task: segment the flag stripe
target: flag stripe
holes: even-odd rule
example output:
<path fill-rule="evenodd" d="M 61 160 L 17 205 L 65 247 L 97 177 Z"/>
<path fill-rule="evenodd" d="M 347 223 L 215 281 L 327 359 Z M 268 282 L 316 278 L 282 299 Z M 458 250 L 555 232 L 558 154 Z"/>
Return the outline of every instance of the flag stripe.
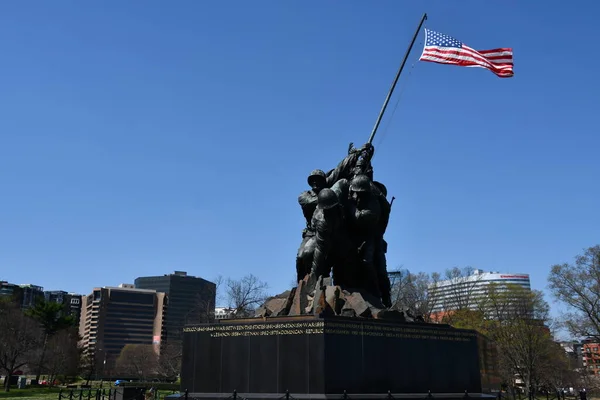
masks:
<path fill-rule="evenodd" d="M 423 55 L 422 58 L 423 61 L 428 61 L 440 63 L 452 64 L 460 66 L 477 66 L 482 67 L 488 69 L 494 73 L 512 74 L 512 66 L 495 66 L 488 63 L 483 62 L 470 57 L 464 56 L 457 56 L 450 59 L 450 58 L 442 56 L 428 55 Z"/>
<path fill-rule="evenodd" d="M 445 58 L 440 58 L 432 56 L 422 56 L 421 60 L 424 61 L 433 62 L 441 64 L 452 64 L 460 66 L 469 67 L 480 67 L 488 69 L 494 73 L 499 76 L 505 77 L 514 75 L 511 68 L 502 69 L 489 67 L 489 65 L 477 62 L 455 61 L 450 61 Z"/>
<path fill-rule="evenodd" d="M 469 48 L 455 49 L 450 49 L 442 47 L 436 46 L 428 46 L 425 50 L 423 54 L 429 54 L 438 56 L 447 57 L 450 59 L 454 56 L 466 56 L 471 57 L 483 62 L 488 62 L 495 65 L 504 65 L 508 64 L 512 65 L 512 59 L 501 58 L 497 59 L 492 59 L 483 56 L 479 53 Z"/>
<path fill-rule="evenodd" d="M 462 66 L 469 66 L 476 65 L 490 70 L 495 73 L 507 71 L 512 73 L 512 65 L 508 64 L 502 65 L 495 65 L 485 61 L 466 55 L 454 55 L 450 56 L 443 54 L 429 53 L 425 53 L 421 56 L 421 60 L 426 61 L 431 61 L 439 63 L 444 63 Z"/>
<path fill-rule="evenodd" d="M 501 48 L 486 50 L 476 50 L 465 45 L 459 41 L 447 35 L 425 29 L 426 36 L 425 45 L 420 60 L 425 61 L 443 64 L 449 64 L 467 67 L 481 67 L 489 70 L 498 76 L 503 77 L 510 77 L 514 75 L 513 70 L 513 53 L 511 48 Z"/>
<path fill-rule="evenodd" d="M 500 49 L 486 50 L 480 50 L 479 52 L 488 56 L 495 53 L 506 55 L 511 55 L 512 57 L 512 50 L 507 48 L 498 48 Z"/>

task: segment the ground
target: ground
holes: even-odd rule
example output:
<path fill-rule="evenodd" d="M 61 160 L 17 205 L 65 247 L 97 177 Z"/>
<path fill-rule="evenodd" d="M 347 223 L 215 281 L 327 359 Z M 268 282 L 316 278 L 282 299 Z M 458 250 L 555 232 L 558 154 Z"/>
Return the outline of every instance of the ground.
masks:
<path fill-rule="evenodd" d="M 0 400 L 8 399 L 31 400 L 58 400 L 59 389 L 55 388 L 33 388 L 21 389 L 11 388 L 11 391 L 9 392 L 0 391 Z"/>
<path fill-rule="evenodd" d="M 14 387 L 11 387 L 11 391 L 7 393 L 2 390 L 0 393 L 0 400 L 6 400 L 10 399 L 19 400 L 59 400 L 60 388 L 35 387 L 35 388 L 18 389 Z M 170 390 L 158 391 L 158 398 L 154 400 L 162 400 L 164 396 L 170 395 L 177 392 Z M 69 400 L 69 393 L 70 389 L 63 389 L 62 394 L 62 400 Z M 79 390 L 74 388 L 74 393 L 73 400 L 79 400 Z M 99 385 L 98 383 L 92 391 L 91 399 L 95 399 L 95 392 Z M 104 382 L 103 388 L 106 389 L 107 394 L 109 388 L 115 388 Z M 82 397 L 83 400 L 87 400 L 87 389 L 84 389 L 84 394 Z"/>

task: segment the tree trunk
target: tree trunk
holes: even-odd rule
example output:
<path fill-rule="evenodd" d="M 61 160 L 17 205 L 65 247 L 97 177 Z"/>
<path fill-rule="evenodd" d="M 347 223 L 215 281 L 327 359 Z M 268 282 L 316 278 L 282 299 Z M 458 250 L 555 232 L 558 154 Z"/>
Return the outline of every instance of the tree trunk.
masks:
<path fill-rule="evenodd" d="M 54 381 L 56 378 L 57 373 L 54 371 L 48 371 L 48 375 L 47 382 L 48 380 L 48 385 L 51 389 L 54 385 Z"/>
<path fill-rule="evenodd" d="M 37 370 L 36 376 L 35 380 L 39 383 L 40 378 L 46 351 L 47 347 L 48 339 L 48 334 L 45 334 L 44 339 L 43 345 Z"/>
<path fill-rule="evenodd" d="M 12 375 L 12 374 L 9 370 L 9 372 L 5 377 L 4 388 L 5 392 L 9 392 L 10 390 L 10 383 Z"/>
<path fill-rule="evenodd" d="M 95 355 L 92 361 L 92 365 L 90 367 L 88 375 L 87 373 L 86 381 L 86 385 L 89 385 L 89 383 L 94 372 L 95 372 L 96 366 L 96 358 Z"/>

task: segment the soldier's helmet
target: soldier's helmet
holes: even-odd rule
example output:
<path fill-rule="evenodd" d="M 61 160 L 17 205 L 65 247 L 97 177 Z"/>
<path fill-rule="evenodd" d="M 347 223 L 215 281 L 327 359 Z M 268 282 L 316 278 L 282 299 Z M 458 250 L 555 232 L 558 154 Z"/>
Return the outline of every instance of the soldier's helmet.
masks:
<path fill-rule="evenodd" d="M 317 169 L 311 172 L 307 179 L 308 185 L 309 183 L 310 186 L 313 181 L 318 179 L 319 180 L 326 181 L 326 175 L 323 170 Z"/>
<path fill-rule="evenodd" d="M 339 204 L 339 200 L 337 195 L 332 189 L 325 188 L 319 192 L 318 197 L 318 202 L 317 207 L 325 210 L 333 208 Z"/>
<path fill-rule="evenodd" d="M 380 182 L 374 181 L 373 183 L 379 190 L 384 197 L 387 197 L 387 189 L 385 185 Z"/>
<path fill-rule="evenodd" d="M 365 175 L 357 175 L 352 181 L 350 185 L 350 190 L 354 192 L 371 192 L 371 181 L 369 177 Z"/>

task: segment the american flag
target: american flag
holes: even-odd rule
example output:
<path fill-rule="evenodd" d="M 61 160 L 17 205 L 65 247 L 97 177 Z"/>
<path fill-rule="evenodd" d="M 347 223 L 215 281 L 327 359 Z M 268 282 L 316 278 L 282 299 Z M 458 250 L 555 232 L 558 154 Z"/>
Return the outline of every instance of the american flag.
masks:
<path fill-rule="evenodd" d="M 499 77 L 513 77 L 513 52 L 511 48 L 501 48 L 489 50 L 475 50 L 465 45 L 457 39 L 441 33 L 427 29 L 425 29 L 426 40 L 423 52 L 419 60 L 444 64 L 450 64 L 468 67 L 480 67 L 485 68 L 491 71 Z"/>

